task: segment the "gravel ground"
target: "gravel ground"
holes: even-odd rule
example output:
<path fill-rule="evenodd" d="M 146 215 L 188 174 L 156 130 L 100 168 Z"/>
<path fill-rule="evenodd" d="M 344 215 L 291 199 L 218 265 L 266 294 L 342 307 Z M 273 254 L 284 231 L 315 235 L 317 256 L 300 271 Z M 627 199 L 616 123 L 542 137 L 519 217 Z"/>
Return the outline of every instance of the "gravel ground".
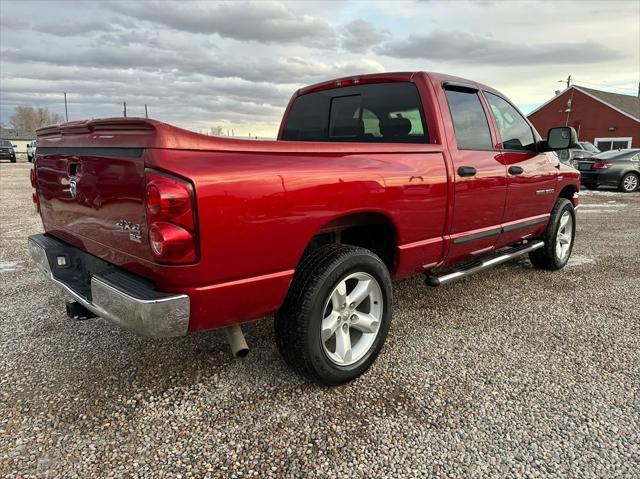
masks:
<path fill-rule="evenodd" d="M 578 218 L 578 239 L 570 265 L 558 273 L 534 271 L 526 260 L 506 265 L 447 287 L 427 290 L 419 277 L 395 284 L 397 306 L 386 347 L 370 371 L 353 383 L 337 388 L 324 388 L 309 384 L 290 373 L 275 348 L 271 319 L 248 325 L 245 332 L 252 351 L 245 360 L 232 359 L 221 333 L 214 331 L 174 340 L 144 340 L 101 321 L 71 322 L 63 312 L 63 295 L 47 283 L 28 259 L 25 237 L 43 228 L 31 204 L 27 164 L 0 165 L 2 243 L 0 249 L 0 352 L 0 477 L 458 477 L 640 477 L 640 314 L 638 308 L 640 277 L 640 193 L 586 192 Z"/>

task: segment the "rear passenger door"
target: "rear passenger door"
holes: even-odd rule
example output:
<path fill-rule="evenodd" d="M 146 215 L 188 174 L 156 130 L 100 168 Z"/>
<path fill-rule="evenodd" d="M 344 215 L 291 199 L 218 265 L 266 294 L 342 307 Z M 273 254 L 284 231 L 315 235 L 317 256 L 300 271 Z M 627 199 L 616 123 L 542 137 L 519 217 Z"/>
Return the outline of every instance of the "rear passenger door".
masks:
<path fill-rule="evenodd" d="M 491 109 L 500 137 L 500 146 L 502 153 L 502 160 L 507 168 L 508 188 L 503 221 L 504 233 L 499 245 L 508 244 L 523 238 L 538 230 L 546 223 L 555 199 L 555 192 L 559 160 L 550 153 L 538 153 L 536 136 L 532 127 L 516 108 L 505 99 L 491 92 L 483 92 Z"/>
<path fill-rule="evenodd" d="M 448 131 L 447 141 L 454 169 L 455 196 L 452 221 L 450 231 L 451 240 L 447 261 L 454 262 L 476 254 L 480 254 L 493 249 L 500 234 L 507 190 L 506 169 L 500 158 L 500 152 L 495 150 L 487 114 L 482 104 L 478 89 L 470 85 L 445 83 L 444 89 L 449 112 L 454 132 Z"/>

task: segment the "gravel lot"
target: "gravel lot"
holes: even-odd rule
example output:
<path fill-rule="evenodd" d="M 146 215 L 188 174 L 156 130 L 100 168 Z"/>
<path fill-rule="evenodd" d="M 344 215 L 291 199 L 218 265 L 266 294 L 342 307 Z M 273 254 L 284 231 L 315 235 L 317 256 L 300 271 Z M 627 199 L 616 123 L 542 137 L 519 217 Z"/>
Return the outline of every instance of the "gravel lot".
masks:
<path fill-rule="evenodd" d="M 0 477 L 428 477 L 640 477 L 640 193 L 585 192 L 578 218 L 578 239 L 570 265 L 556 274 L 536 271 L 524 260 L 439 289 L 425 289 L 421 277 L 396 283 L 396 311 L 387 343 L 373 369 L 353 383 L 332 390 L 309 384 L 290 373 L 275 348 L 271 318 L 245 327 L 252 351 L 245 360 L 232 359 L 222 333 L 214 331 L 175 340 L 149 340 L 119 330 L 100 319 L 73 323 L 63 312 L 63 295 L 46 282 L 27 257 L 26 236 L 43 230 L 31 203 L 27 163 L 0 165 L 0 214 L 2 229 L 0 252 L 0 352 Z"/>

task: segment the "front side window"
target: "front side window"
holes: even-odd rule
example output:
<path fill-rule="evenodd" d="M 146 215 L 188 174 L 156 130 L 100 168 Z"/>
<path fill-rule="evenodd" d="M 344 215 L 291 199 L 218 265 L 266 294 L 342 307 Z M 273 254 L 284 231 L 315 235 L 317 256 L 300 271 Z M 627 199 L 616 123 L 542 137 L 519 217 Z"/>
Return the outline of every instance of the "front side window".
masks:
<path fill-rule="evenodd" d="M 367 84 L 324 90 L 303 95 L 295 99 L 286 119 L 281 140 L 288 141 L 332 141 L 410 143 L 424 143 L 429 141 L 418 91 L 413 83 L 405 82 L 394 82 L 392 83 Z"/>
<path fill-rule="evenodd" d="M 485 92 L 487 100 L 490 106 L 498 127 L 504 149 L 513 150 L 536 151 L 536 144 L 532 129 L 525 119 L 522 116 L 512 105 L 502 98 L 489 92 Z"/>
<path fill-rule="evenodd" d="M 475 92 L 447 89 L 445 91 L 454 127 L 458 149 L 465 150 L 489 150 L 493 149 L 491 134 L 485 113 L 477 93 Z"/>

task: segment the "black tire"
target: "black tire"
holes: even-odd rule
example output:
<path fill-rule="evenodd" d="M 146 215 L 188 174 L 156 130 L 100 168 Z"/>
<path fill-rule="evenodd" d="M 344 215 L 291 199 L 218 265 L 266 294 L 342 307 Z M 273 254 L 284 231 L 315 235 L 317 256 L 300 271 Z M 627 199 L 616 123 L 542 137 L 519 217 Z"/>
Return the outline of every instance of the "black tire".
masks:
<path fill-rule="evenodd" d="M 299 374 L 315 382 L 327 385 L 337 385 L 353 380 L 367 370 L 374 361 L 382 348 L 390 325 L 392 313 L 392 281 L 387 268 L 380 258 L 370 251 L 363 248 L 338 244 L 331 244 L 317 249 L 303 259 L 297 269 L 286 299 L 282 307 L 275 317 L 275 335 L 278 349 L 289 366 Z M 335 287 L 346 277 L 356 272 L 368 274 L 376 280 L 381 291 L 383 305 L 377 333 L 366 354 L 353 364 L 345 366 L 336 365 L 325 352 L 321 336 L 321 326 L 328 300 Z"/>
<path fill-rule="evenodd" d="M 635 191 L 640 188 L 640 178 L 637 174 L 633 173 L 626 173 L 622 178 L 619 186 L 619 190 L 625 193 L 630 193 Z M 628 183 L 635 184 L 635 187 L 630 187 Z M 635 183 L 633 180 L 635 177 Z"/>
<path fill-rule="evenodd" d="M 18 158 L 14 157 L 10 159 L 11 163 L 16 163 L 17 159 Z"/>
<path fill-rule="evenodd" d="M 556 202 L 552 210 L 549 223 L 543 234 L 539 239 L 543 240 L 545 244 L 542 248 L 529 253 L 529 257 L 534 267 L 541 269 L 553 271 L 558 270 L 564 267 L 570 258 L 575 240 L 575 228 L 576 224 L 574 207 L 570 201 L 564 198 L 559 198 Z M 568 212 L 571 217 L 572 222 L 571 227 L 571 238 L 568 253 L 561 259 L 556 252 L 556 241 L 560 225 L 560 221 L 565 212 Z"/>

